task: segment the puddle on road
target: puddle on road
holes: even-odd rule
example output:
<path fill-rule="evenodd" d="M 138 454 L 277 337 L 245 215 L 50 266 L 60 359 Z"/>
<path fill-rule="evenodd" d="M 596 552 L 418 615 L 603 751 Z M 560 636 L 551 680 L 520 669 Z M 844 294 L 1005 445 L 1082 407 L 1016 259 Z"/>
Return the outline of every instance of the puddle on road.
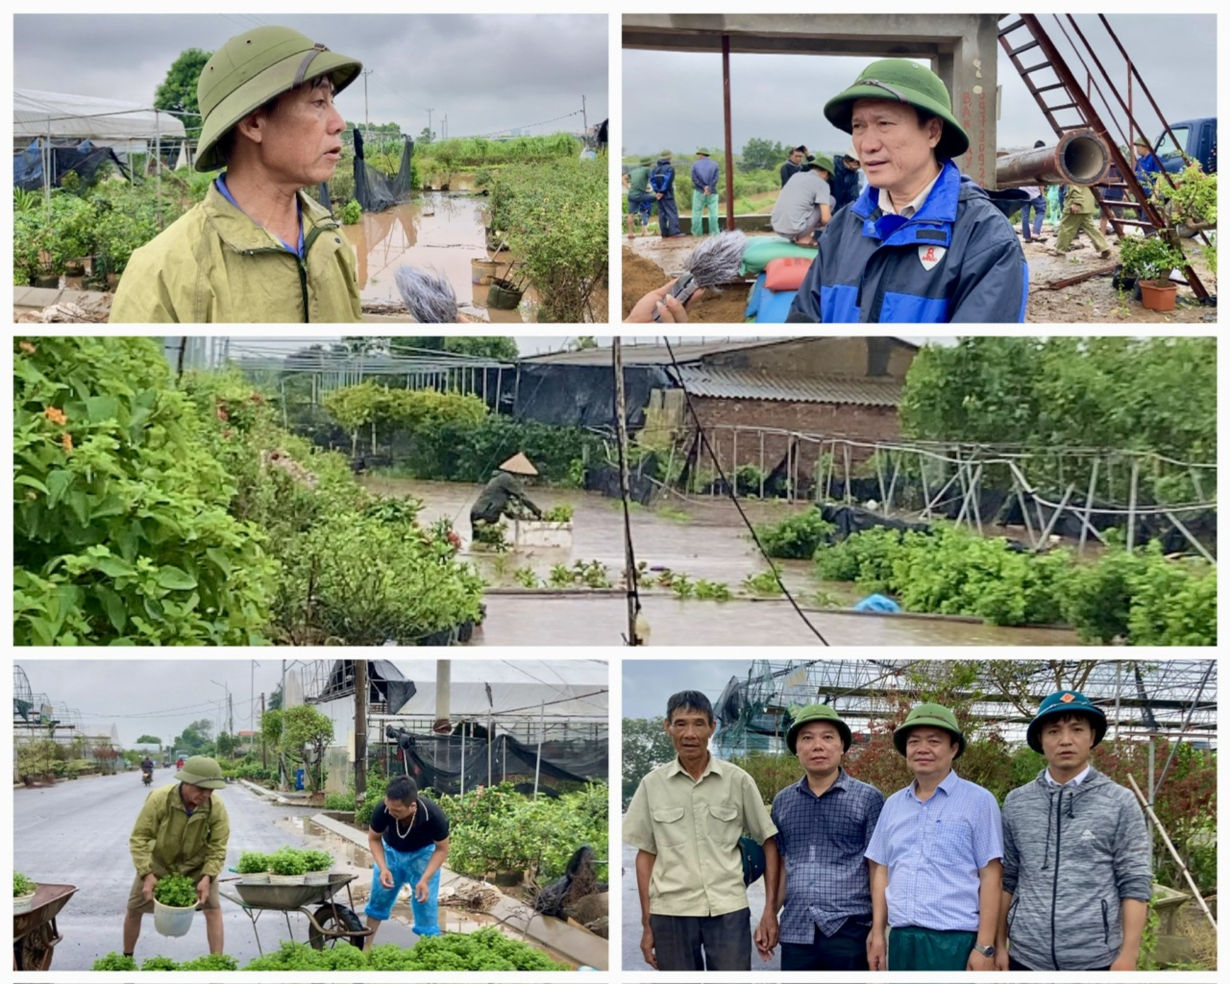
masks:
<path fill-rule="evenodd" d="M 454 288 L 460 311 L 493 322 L 519 323 L 536 320 L 537 301 L 532 291 L 527 291 L 518 310 L 506 311 L 486 307 L 487 287 L 472 283 L 471 259 L 488 259 L 485 236 L 485 198 L 437 192 L 418 194 L 412 201 L 375 213 L 364 213 L 359 223 L 343 227 L 345 237 L 356 250 L 361 301 L 365 304 L 402 304 L 393 273 L 399 266 L 413 266 L 433 270 L 445 276 Z"/>
<path fill-rule="evenodd" d="M 362 483 L 376 493 L 415 496 L 425 503 L 419 520 L 426 525 L 444 517 L 451 521 L 466 545 L 462 555 L 476 565 L 494 588 L 518 588 L 513 572 L 527 566 L 545 580 L 553 565 L 600 560 L 616 588 L 620 588 L 624 554 L 623 520 L 618 501 L 578 490 L 529 489 L 530 497 L 544 510 L 563 503 L 574 506 L 572 548 L 521 550 L 495 555 L 469 552 L 469 510 L 481 486 L 369 476 Z M 817 581 L 806 561 L 783 561 L 783 580 L 830 645 L 1076 645 L 1079 639 L 1069 629 L 1007 627 L 922 616 L 886 616 L 820 609 L 814 602 L 818 590 L 843 604 L 851 604 L 864 594 L 852 585 Z M 737 592 L 744 578 L 767 569 L 728 499 L 668 503 L 655 509 L 634 509 L 631 529 L 638 562 L 722 583 Z M 662 589 L 641 590 L 642 604 L 654 645 L 806 645 L 820 642 L 784 599 L 737 598 L 728 602 L 682 601 Z M 488 621 L 475 633 L 473 645 L 619 645 L 627 629 L 627 604 L 622 593 L 561 596 L 547 592 L 487 595 Z M 778 520 L 801 507 L 778 503 L 749 501 L 741 504 L 753 523 Z"/>

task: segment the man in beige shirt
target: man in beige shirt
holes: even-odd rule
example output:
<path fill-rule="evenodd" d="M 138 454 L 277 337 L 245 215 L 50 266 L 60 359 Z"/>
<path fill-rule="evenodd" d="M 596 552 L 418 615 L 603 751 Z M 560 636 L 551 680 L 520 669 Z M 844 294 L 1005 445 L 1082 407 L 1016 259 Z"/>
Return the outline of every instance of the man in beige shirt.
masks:
<path fill-rule="evenodd" d="M 645 776 L 631 801 L 623 822 L 623 841 L 637 848 L 636 872 L 643 927 L 641 950 L 649 966 L 665 971 L 747 971 L 751 969 L 751 938 L 750 917 L 739 840 L 745 831 L 764 848 L 767 897 L 776 897 L 780 866 L 774 837 L 776 831 L 753 778 L 736 766 L 713 757 L 707 747 L 716 727 L 711 705 L 704 693 L 685 691 L 669 697 L 665 725 L 678 757 Z"/>

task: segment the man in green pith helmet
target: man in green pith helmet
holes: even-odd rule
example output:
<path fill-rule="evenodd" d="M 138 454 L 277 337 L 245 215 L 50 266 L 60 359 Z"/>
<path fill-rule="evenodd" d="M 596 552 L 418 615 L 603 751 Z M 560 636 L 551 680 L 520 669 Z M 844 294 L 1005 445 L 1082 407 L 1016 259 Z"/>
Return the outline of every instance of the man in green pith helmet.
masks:
<path fill-rule="evenodd" d="M 923 703 L 912 708 L 904 723 L 893 732 L 893 741 L 915 779 L 886 800 L 866 853 L 871 868 L 872 928 L 866 943 L 871 970 L 914 971 L 994 971 L 996 931 L 1000 904 L 1003 845 L 1000 811 L 993 793 L 956 775 L 952 763 L 964 753 L 966 740 L 951 710 L 939 704 Z"/>
<path fill-rule="evenodd" d="M 1047 696 L 1027 730 L 1028 747 L 1045 756 L 1048 764 L 1033 781 L 1008 793 L 1003 806 L 1004 854 L 1003 894 L 996 947 L 997 970 L 1136 971 L 1152 888 L 1149 832 L 1137 796 L 1091 766 L 1091 752 L 1104 738 L 1108 726 L 1104 712 L 1078 691 L 1064 690 Z"/>
<path fill-rule="evenodd" d="M 878 323 L 1024 322 L 1029 273 L 1023 251 L 1011 224 L 983 191 L 954 163 L 968 151 L 970 141 L 953 111 L 950 95 L 942 79 L 925 66 L 904 58 L 890 58 L 869 63 L 852 85 L 825 103 L 824 114 L 831 124 L 852 136 L 853 147 L 869 187 L 824 228 L 816 257 L 787 314 L 787 322 Z"/>
<path fill-rule="evenodd" d="M 143 914 L 154 912 L 153 893 L 157 881 L 171 874 L 183 874 L 195 883 L 198 903 L 205 915 L 207 937 L 211 953 L 223 953 L 223 926 L 217 881 L 224 867 L 230 832 L 229 819 L 224 803 L 211 794 L 226 785 L 218 761 L 207 756 L 192 756 L 174 776 L 177 782 L 150 792 L 131 833 L 129 844 L 136 872 L 127 905 L 123 931 L 123 954 L 132 957 L 140 931 Z"/>
<path fill-rule="evenodd" d="M 332 100 L 360 74 L 361 62 L 334 52 L 289 27 L 264 26 L 232 38 L 210 57 L 197 84 L 203 124 L 194 167 L 202 173 L 226 168 L 212 183 L 204 199 L 149 243 L 135 251 L 122 276 L 110 314 L 111 323 L 356 322 L 362 319 L 354 253 L 331 214 L 302 190 L 330 180 L 341 158 L 344 119 Z"/>

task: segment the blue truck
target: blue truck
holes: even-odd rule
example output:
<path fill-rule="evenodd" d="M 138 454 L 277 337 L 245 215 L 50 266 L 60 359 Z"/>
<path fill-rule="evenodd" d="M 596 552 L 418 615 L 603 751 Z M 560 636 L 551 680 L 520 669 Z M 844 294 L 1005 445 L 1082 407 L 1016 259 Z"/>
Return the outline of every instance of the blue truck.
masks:
<path fill-rule="evenodd" d="M 1161 164 L 1168 172 L 1175 173 L 1182 171 L 1186 164 L 1185 157 L 1199 162 L 1206 174 L 1214 174 L 1217 170 L 1217 118 L 1213 117 L 1186 120 L 1170 124 L 1170 129 L 1176 140 L 1172 140 L 1164 131 L 1154 142 L 1155 154 Z"/>

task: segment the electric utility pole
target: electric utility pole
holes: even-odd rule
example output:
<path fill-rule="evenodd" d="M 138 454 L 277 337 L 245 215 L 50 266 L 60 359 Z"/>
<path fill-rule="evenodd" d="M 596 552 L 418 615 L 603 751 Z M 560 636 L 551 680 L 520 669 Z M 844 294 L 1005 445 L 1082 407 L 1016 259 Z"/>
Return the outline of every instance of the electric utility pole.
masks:
<path fill-rule="evenodd" d="M 432 130 L 432 114 L 435 108 L 428 107 L 427 110 L 429 119 L 428 130 L 428 142 L 432 142 L 431 141 L 433 137 Z"/>
<path fill-rule="evenodd" d="M 366 704 L 368 695 L 367 660 L 355 660 L 355 738 L 354 742 L 355 768 L 354 778 L 355 784 L 355 799 L 357 804 L 362 803 L 366 789 L 367 721 Z"/>
<path fill-rule="evenodd" d="M 588 136 L 587 115 L 586 108 L 586 98 L 584 94 L 582 94 L 583 135 L 586 139 Z"/>
<path fill-rule="evenodd" d="M 368 91 L 367 76 L 371 74 L 373 70 L 364 70 L 362 72 L 364 83 L 365 117 L 365 140 L 370 141 L 370 117 L 368 107 Z"/>

